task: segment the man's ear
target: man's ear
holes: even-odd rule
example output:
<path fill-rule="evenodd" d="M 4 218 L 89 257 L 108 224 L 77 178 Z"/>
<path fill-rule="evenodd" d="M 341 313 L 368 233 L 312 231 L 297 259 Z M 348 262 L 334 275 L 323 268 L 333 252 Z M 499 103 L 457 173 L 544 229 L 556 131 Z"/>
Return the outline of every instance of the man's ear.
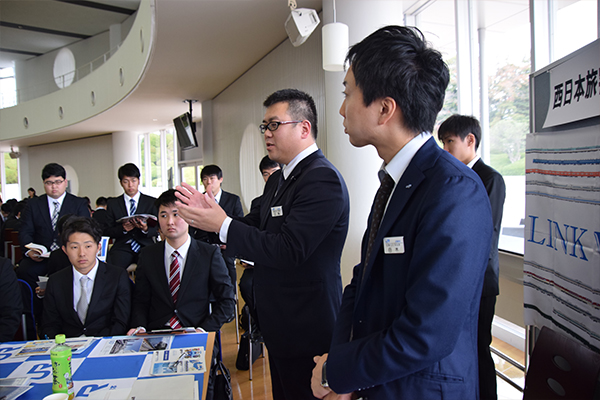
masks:
<path fill-rule="evenodd" d="M 379 123 L 384 124 L 388 122 L 395 114 L 398 109 L 397 105 L 394 99 L 390 97 L 385 97 L 385 98 L 378 100 L 379 104 Z"/>
<path fill-rule="evenodd" d="M 469 147 L 472 146 L 473 146 L 474 149 L 476 144 L 476 140 L 475 136 L 471 133 L 469 133 L 466 138 L 467 143 Z"/>
<path fill-rule="evenodd" d="M 302 128 L 301 135 L 302 139 L 304 139 L 311 135 L 311 124 L 308 120 L 304 120 L 300 123 Z"/>

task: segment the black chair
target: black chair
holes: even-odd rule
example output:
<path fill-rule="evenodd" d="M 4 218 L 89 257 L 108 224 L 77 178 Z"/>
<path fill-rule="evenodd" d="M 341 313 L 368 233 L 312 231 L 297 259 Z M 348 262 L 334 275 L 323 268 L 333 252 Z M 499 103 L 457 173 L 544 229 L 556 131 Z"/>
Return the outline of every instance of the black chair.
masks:
<path fill-rule="evenodd" d="M 543 327 L 535 343 L 525 381 L 525 388 L 523 394 L 523 400 L 542 399 L 546 400 L 559 399 L 594 399 L 599 397 L 596 391 L 600 369 L 600 354 L 597 353 L 577 342 L 546 327 Z"/>
<path fill-rule="evenodd" d="M 23 309 L 21 327 L 17 335 L 21 332 L 22 338 L 18 337 L 14 337 L 18 340 L 37 340 L 36 329 L 36 324 L 33 306 L 33 300 L 34 292 L 30 285 L 25 281 L 21 279 L 17 279 L 20 284 L 23 302 Z M 31 324 L 27 322 L 31 320 Z"/>

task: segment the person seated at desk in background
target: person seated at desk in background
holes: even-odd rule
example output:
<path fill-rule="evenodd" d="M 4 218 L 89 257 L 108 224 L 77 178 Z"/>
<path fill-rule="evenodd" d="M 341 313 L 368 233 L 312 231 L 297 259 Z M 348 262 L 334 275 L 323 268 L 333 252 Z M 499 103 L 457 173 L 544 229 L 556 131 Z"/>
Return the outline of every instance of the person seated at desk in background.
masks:
<path fill-rule="evenodd" d="M 96 257 L 99 249 L 102 233 L 97 223 L 91 218 L 74 217 L 65 225 L 62 234 L 63 250 L 68 256 L 73 268 L 65 268 L 52 275 L 48 280 L 44 300 L 44 313 L 43 332 L 52 339 L 59 333 L 64 333 L 67 337 L 90 336 L 110 336 L 126 334 L 131 308 L 131 283 L 124 269 L 99 261 Z"/>
<path fill-rule="evenodd" d="M 129 330 L 128 335 L 149 330 L 188 327 L 201 328 L 206 331 L 216 331 L 234 315 L 234 291 L 220 249 L 192 238 L 189 234 L 189 225 L 180 217 L 176 205 L 175 190 L 170 189 L 160 195 L 156 202 L 160 230 L 165 240 L 147 247 L 141 251 L 136 272 L 136 282 L 133 299 L 131 326 L 139 328 Z M 211 296 L 216 300 L 210 304 Z"/>
<path fill-rule="evenodd" d="M 124 194 L 115 198 L 111 198 L 108 202 L 107 210 L 108 214 L 108 225 L 104 230 L 104 235 L 113 238 L 115 241 L 108 254 L 107 262 L 125 269 L 133 263 L 137 263 L 140 250 L 144 247 L 154 243 L 154 239 L 157 235 L 157 226 L 150 226 L 145 219 L 136 218 L 118 222 L 121 218 L 139 214 L 150 214 L 156 217 L 157 211 L 154 205 L 155 198 L 143 194 L 138 190 L 140 174 L 139 168 L 135 164 L 129 163 L 119 167 L 118 176 L 120 183 L 124 190 Z"/>
<path fill-rule="evenodd" d="M 106 197 L 101 196 L 96 199 L 96 208 L 92 214 L 92 218 L 96 220 L 99 223 L 103 230 L 108 227 L 111 221 L 109 220 L 107 208 L 107 203 L 108 201 Z"/>
<path fill-rule="evenodd" d="M 243 210 L 239 196 L 222 190 L 223 177 L 223 173 L 220 167 L 216 165 L 207 165 L 201 171 L 201 179 L 206 192 L 211 191 L 216 201 L 226 213 L 229 217 L 243 217 Z M 233 287 L 237 284 L 237 280 L 235 264 L 235 258 L 227 254 L 226 245 L 220 241 L 218 233 L 214 232 L 207 232 L 203 230 L 192 227 L 189 231 L 194 238 L 210 244 L 220 245 L 222 251 L 222 255 L 227 267 Z"/>
<path fill-rule="evenodd" d="M 21 293 L 15 272 L 12 263 L 6 258 L 0 257 L 0 342 L 4 342 L 13 340 L 21 321 L 22 308 Z"/>

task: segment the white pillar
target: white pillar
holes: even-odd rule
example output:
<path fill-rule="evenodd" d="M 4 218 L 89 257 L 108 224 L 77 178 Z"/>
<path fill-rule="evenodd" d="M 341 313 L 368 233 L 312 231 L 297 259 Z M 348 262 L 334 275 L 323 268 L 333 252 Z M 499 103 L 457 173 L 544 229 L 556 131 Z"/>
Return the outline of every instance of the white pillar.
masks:
<path fill-rule="evenodd" d="M 339 114 L 339 109 L 343 101 L 343 80 L 346 72 L 325 72 L 325 89 L 326 101 L 324 118 L 326 122 L 327 148 L 327 157 L 342 174 L 348 187 L 350 198 L 350 222 L 348 235 L 342 256 L 342 277 L 344 285 L 350 282 L 353 267 L 360 262 L 360 244 L 365 230 L 370 209 L 379 184 L 377 173 L 382 161 L 373 147 L 356 148 L 351 145 L 343 129 L 343 119 Z M 337 0 L 336 4 L 336 21 L 349 25 L 349 40 L 350 46 L 358 42 L 379 28 L 388 25 L 402 25 L 403 21 L 402 1 L 345 1 Z M 323 0 L 323 25 L 333 22 L 333 0 Z"/>
<path fill-rule="evenodd" d="M 121 131 L 112 133 L 113 157 L 113 171 L 108 170 L 105 172 L 114 177 L 115 187 L 114 185 L 115 190 L 113 195 L 118 195 L 122 193 L 122 188 L 120 185 L 117 174 L 119 168 L 126 163 L 134 163 L 141 169 L 138 158 L 138 136 L 137 132 Z"/>

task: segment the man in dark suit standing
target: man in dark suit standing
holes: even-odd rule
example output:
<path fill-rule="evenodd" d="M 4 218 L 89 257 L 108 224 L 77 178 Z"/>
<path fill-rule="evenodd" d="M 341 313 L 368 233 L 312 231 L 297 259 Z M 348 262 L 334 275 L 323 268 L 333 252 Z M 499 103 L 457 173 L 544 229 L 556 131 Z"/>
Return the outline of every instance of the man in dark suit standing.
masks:
<path fill-rule="evenodd" d="M 200 193 L 188 185 L 180 189 L 178 206 L 183 217 L 193 225 L 208 231 L 218 231 L 230 254 L 255 262 L 254 275 L 255 306 L 261 330 L 268 350 L 274 399 L 313 399 L 310 386 L 311 370 L 314 365 L 312 357 L 328 349 L 341 298 L 340 259 L 348 228 L 349 198 L 345 183 L 341 175 L 316 146 L 317 118 L 315 103 L 310 95 L 295 89 L 286 89 L 273 93 L 265 101 L 266 112 L 261 127 L 270 159 L 285 165 L 281 170 L 274 173 L 266 184 L 259 208 L 242 218 L 231 219 L 210 197 Z"/>
<path fill-rule="evenodd" d="M 444 145 L 444 149 L 477 173 L 485 186 L 491 206 L 494 231 L 483 285 L 478 323 L 479 385 L 481 400 L 497 399 L 497 389 L 495 365 L 491 355 L 489 347 L 492 341 L 492 324 L 495 311 L 496 297 L 499 293 L 499 266 L 498 245 L 502 219 L 506 188 L 503 178 L 497 171 L 483 162 L 476 152 L 481 141 L 481 126 L 475 117 L 455 114 L 444 121 L 438 129 L 438 137 Z"/>
<path fill-rule="evenodd" d="M 492 232 L 491 211 L 485 190 L 476 174 L 438 146 L 430 133 L 443 103 L 450 73 L 440 53 L 428 47 L 417 28 L 389 26 L 378 30 L 350 49 L 347 58 L 349 68 L 345 77 L 345 98 L 340 110 L 350 142 L 357 147 L 373 145 L 384 162 L 379 172 L 382 183 L 376 195 L 362 245 L 361 262 L 355 267 L 352 280 L 345 289 L 328 356 L 315 357 L 312 385 L 315 396 L 320 398 L 337 393 L 372 399 L 478 399 L 476 331 L 479 303 Z"/>
<path fill-rule="evenodd" d="M 60 164 L 50 163 L 45 166 L 42 171 L 42 177 L 46 194 L 28 200 L 26 206 L 21 215 L 21 224 L 19 232 L 19 239 L 24 255 L 17 269 L 17 276 L 30 284 L 33 289 L 37 286 L 38 276 L 45 276 L 48 271 L 48 258 L 42 258 L 38 252 L 23 247 L 29 243 L 42 244 L 49 252 L 60 248 L 61 244 L 57 224 L 60 217 L 67 214 L 85 217 L 90 217 L 88 206 L 85 200 L 66 192 L 68 184 L 65 170 Z M 36 315 L 41 314 L 41 303 L 34 295 L 34 308 Z"/>
<path fill-rule="evenodd" d="M 216 165 L 206 165 L 201 172 L 201 178 L 205 191 L 211 191 L 216 201 L 229 217 L 243 217 L 243 210 L 239 196 L 225 191 L 221 188 L 223 180 L 223 173 L 220 167 Z M 219 239 L 218 233 L 214 232 L 208 232 L 199 229 L 191 228 L 192 234 L 194 238 L 211 244 L 219 245 L 222 251 L 222 254 L 225 261 L 232 284 L 235 288 L 237 282 L 235 262 L 235 258 L 227 253 L 226 246 Z"/>
<path fill-rule="evenodd" d="M 107 256 L 107 262 L 125 269 L 133 263 L 137 263 L 139 251 L 144 247 L 154 243 L 154 239 L 157 235 L 156 222 L 142 218 L 136 218 L 121 220 L 122 218 L 139 214 L 148 214 L 156 216 L 157 212 L 154 203 L 156 199 L 141 193 L 138 189 L 140 182 L 140 171 L 135 164 L 129 163 L 119 167 L 118 176 L 120 183 L 124 190 L 124 194 L 108 201 L 108 226 L 104 230 L 104 235 L 114 239 L 114 243 Z"/>
<path fill-rule="evenodd" d="M 179 215 L 175 202 L 175 190 L 171 189 L 160 195 L 156 202 L 159 213 L 158 219 L 161 233 L 165 240 L 147 247 L 141 251 L 136 272 L 136 283 L 134 291 L 131 326 L 138 327 L 130 330 L 128 334 L 156 329 L 191 327 L 201 328 L 207 331 L 217 331 L 234 314 L 234 290 L 218 247 L 209 245 L 191 238 L 188 232 L 189 226 Z M 214 302 L 210 303 L 212 297 Z"/>
<path fill-rule="evenodd" d="M 47 283 L 44 301 L 44 333 L 52 339 L 59 333 L 64 333 L 67 337 L 90 336 L 106 336 L 121 335 L 126 332 L 130 315 L 131 301 L 131 285 L 126 270 L 99 261 L 96 257 L 99 249 L 102 231 L 96 221 L 90 218 L 73 217 L 64 225 L 62 234 L 63 244 L 62 248 L 70 260 L 72 267 L 62 269 L 51 276 Z"/>

